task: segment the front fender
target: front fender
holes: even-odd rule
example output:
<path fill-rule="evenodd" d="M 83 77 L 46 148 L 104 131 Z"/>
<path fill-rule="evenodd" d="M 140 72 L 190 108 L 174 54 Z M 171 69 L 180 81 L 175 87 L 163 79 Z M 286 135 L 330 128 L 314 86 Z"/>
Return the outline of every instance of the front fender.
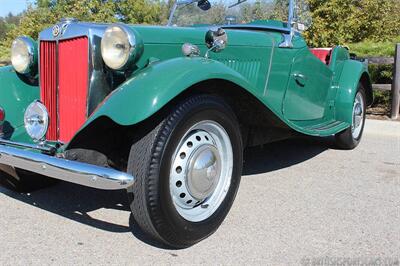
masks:
<path fill-rule="evenodd" d="M 5 120 L 3 124 L 4 138 L 14 141 L 26 142 L 30 142 L 32 141 L 27 134 L 24 127 L 24 113 L 27 106 L 33 101 L 40 98 L 40 90 L 36 80 L 31 80 L 25 76 L 17 74 L 11 66 L 0 67 L 0 106 L 5 110 Z"/>
<path fill-rule="evenodd" d="M 202 81 L 213 79 L 223 79 L 229 81 L 249 90 L 251 93 L 256 94 L 256 91 L 249 81 L 241 75 L 230 68 L 219 62 L 212 60 L 198 57 L 196 58 L 184 58 L 182 57 L 152 64 L 134 76 L 123 84 L 109 95 L 86 122 L 84 127 L 100 116 L 104 116 L 108 117 L 118 124 L 123 125 L 132 125 L 142 121 L 154 114 L 175 97 L 188 88 Z"/>
<path fill-rule="evenodd" d="M 352 124 L 352 115 L 354 100 L 355 96 L 357 92 L 359 83 L 366 79 L 367 79 L 365 87 L 367 95 L 372 94 L 372 89 L 370 85 L 369 74 L 366 65 L 358 61 L 352 60 L 345 60 L 341 76 L 339 82 L 338 86 L 338 90 L 335 103 L 336 107 L 336 120 L 343 121 L 349 124 Z"/>

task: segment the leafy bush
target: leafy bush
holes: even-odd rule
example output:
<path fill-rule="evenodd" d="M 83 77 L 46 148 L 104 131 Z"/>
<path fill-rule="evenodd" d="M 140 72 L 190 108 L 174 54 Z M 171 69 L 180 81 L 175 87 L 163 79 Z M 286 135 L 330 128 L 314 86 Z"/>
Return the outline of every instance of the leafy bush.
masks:
<path fill-rule="evenodd" d="M 391 84 L 393 79 L 393 65 L 371 65 L 373 64 L 369 65 L 369 70 L 371 77 L 372 83 L 375 84 Z"/>
<path fill-rule="evenodd" d="M 38 33 L 44 29 L 53 25 L 63 17 L 73 17 L 83 21 L 111 23 L 109 22 L 119 22 L 141 24 L 161 24 L 166 18 L 165 14 L 170 5 L 161 0 L 56 0 L 36 0 L 21 14 L 21 18 L 18 25 L 8 28 L 5 37 L 0 38 L 0 61 L 9 59 L 10 54 L 9 49 L 13 40 L 18 36 L 26 35 L 36 39 L 38 38 Z"/>
<path fill-rule="evenodd" d="M 330 47 L 337 44 L 356 43 L 364 41 L 368 39 L 379 42 L 382 41 L 390 40 L 400 35 L 400 16 L 396 15 L 400 13 L 400 6 L 397 0 L 325 0 L 307 0 L 311 9 L 313 21 L 313 25 L 306 33 L 307 40 L 313 47 Z"/>
<path fill-rule="evenodd" d="M 10 57 L 10 48 L 6 47 L 2 45 L 0 45 L 0 62 L 4 61 L 8 61 Z"/>
<path fill-rule="evenodd" d="M 350 51 L 357 54 L 358 57 L 393 57 L 395 54 L 395 44 L 400 42 L 400 36 L 391 41 L 382 41 L 378 42 L 369 40 L 365 41 L 359 43 L 349 44 Z M 393 81 L 393 64 L 375 65 L 369 64 L 369 70 L 370 74 L 372 83 L 377 84 L 391 84 Z M 382 91 L 374 90 L 374 102 L 372 108 L 374 113 L 376 112 L 376 108 L 384 110 L 382 114 L 386 114 L 389 110 L 391 102 L 391 91 Z"/>
<path fill-rule="evenodd" d="M 367 40 L 362 42 L 350 44 L 346 44 L 350 49 L 350 51 L 357 54 L 357 56 L 362 57 L 372 57 L 377 56 L 375 57 L 384 56 L 393 57 L 395 54 L 395 45 L 396 43 L 400 43 L 400 37 L 398 37 L 390 41 L 383 41 L 383 42 Z"/>
<path fill-rule="evenodd" d="M 375 90 L 374 93 L 374 102 L 372 107 L 381 106 L 389 106 L 390 104 L 391 98 L 390 94 L 391 95 L 390 91 L 381 91 Z"/>

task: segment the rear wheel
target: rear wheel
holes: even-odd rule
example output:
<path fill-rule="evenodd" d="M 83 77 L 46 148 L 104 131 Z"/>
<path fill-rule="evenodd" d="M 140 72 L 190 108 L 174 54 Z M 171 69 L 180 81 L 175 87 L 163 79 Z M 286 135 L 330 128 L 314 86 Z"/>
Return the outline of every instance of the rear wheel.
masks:
<path fill-rule="evenodd" d="M 335 135 L 336 147 L 343 149 L 353 149 L 358 146 L 361 140 L 364 128 L 366 115 L 366 98 L 365 91 L 362 85 L 363 84 L 359 84 L 358 92 L 356 94 L 354 101 L 352 115 L 352 125 L 346 130 Z"/>
<path fill-rule="evenodd" d="M 219 226 L 226 216 L 234 200 L 240 182 L 242 167 L 242 143 L 239 127 L 234 114 L 228 105 L 218 98 L 209 96 L 196 96 L 186 100 L 181 104 L 165 119 L 145 136 L 131 146 L 128 169 L 137 179 L 134 186 L 127 191 L 130 196 L 133 215 L 137 223 L 148 235 L 157 240 L 175 248 L 183 248 L 193 245 L 213 233 Z"/>
<path fill-rule="evenodd" d="M 18 169 L 5 165 L 0 165 L 0 184 L 7 188 L 16 192 L 26 193 L 30 192 L 50 186 L 56 183 L 58 180 L 44 176 L 17 168 Z"/>

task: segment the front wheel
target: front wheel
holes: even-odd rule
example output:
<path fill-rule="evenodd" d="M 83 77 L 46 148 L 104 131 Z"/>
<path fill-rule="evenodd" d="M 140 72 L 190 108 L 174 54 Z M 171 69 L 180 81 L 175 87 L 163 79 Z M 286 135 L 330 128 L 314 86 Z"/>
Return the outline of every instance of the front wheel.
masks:
<path fill-rule="evenodd" d="M 355 97 L 353 105 L 352 118 L 352 125 L 347 129 L 335 135 L 336 147 L 343 149 L 353 149 L 358 146 L 361 140 L 364 128 L 366 115 L 366 96 L 365 91 L 362 85 L 363 84 L 359 84 L 358 90 Z"/>
<path fill-rule="evenodd" d="M 127 191 L 131 201 L 130 205 L 135 219 L 139 226 L 149 235 L 153 238 L 175 248 L 182 248 L 190 246 L 202 240 L 214 232 L 220 225 L 226 216 L 233 202 L 239 186 L 242 168 L 242 143 L 240 131 L 235 115 L 227 104 L 219 98 L 211 96 L 195 96 L 186 100 L 175 109 L 160 123 L 141 139 L 132 145 L 129 158 L 128 169 L 137 179 L 134 186 Z"/>

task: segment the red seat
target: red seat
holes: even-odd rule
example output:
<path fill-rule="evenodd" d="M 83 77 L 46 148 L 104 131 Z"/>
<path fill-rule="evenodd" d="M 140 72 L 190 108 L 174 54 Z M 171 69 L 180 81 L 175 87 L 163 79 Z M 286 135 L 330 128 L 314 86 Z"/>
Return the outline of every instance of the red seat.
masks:
<path fill-rule="evenodd" d="M 327 65 L 329 65 L 331 58 L 332 48 L 311 48 L 310 51 L 312 53 L 324 63 Z"/>

